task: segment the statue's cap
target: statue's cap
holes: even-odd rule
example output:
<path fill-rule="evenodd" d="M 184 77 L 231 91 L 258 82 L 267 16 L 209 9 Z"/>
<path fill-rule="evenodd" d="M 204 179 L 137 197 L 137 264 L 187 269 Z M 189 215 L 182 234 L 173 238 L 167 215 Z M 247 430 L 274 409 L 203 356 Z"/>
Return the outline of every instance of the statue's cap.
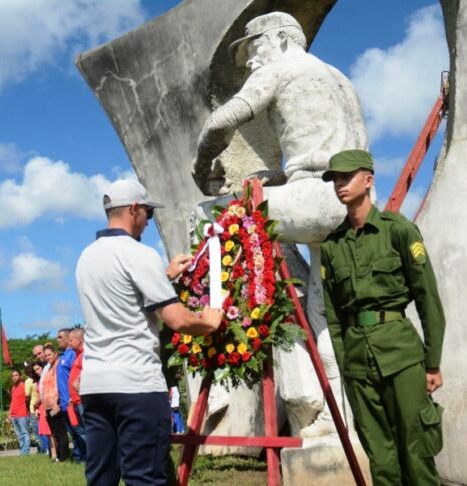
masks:
<path fill-rule="evenodd" d="M 322 177 L 323 181 L 327 182 L 331 181 L 334 172 L 352 172 L 361 169 L 366 169 L 374 172 L 374 164 L 372 154 L 366 151 L 357 149 L 351 150 L 344 150 L 332 156 L 329 162 L 329 169 L 323 173 Z"/>
<path fill-rule="evenodd" d="M 138 182 L 134 180 L 122 180 L 124 179 L 113 182 L 106 190 L 103 199 L 103 206 L 105 210 L 118 207 L 129 206 L 136 203 L 154 208 L 161 208 L 165 206 L 151 200 L 145 188 Z"/>
<path fill-rule="evenodd" d="M 240 63 L 247 58 L 246 50 L 248 43 L 264 34 L 268 31 L 283 28 L 297 28 L 302 34 L 303 30 L 302 27 L 294 17 L 286 13 L 278 11 L 256 17 L 247 23 L 245 30 L 246 35 L 230 44 L 229 49 L 236 59 L 240 60 Z"/>

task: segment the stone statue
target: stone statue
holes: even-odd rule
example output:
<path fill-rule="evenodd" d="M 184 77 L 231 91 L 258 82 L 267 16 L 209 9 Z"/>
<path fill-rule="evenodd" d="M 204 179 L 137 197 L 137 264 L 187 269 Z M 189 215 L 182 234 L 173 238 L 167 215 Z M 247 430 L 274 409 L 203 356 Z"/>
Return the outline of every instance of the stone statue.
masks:
<path fill-rule="evenodd" d="M 228 146 L 238 128 L 256 117 L 266 114 L 268 122 L 280 145 L 284 166 L 249 173 L 248 162 L 230 159 L 230 163 L 243 164 L 243 177 L 260 177 L 265 187 L 265 197 L 269 202 L 270 216 L 280 221 L 279 231 L 286 242 L 305 243 L 310 247 L 311 259 L 307 312 L 317 339 L 318 348 L 337 401 L 342 402 L 340 378 L 324 316 L 323 301 L 319 271 L 320 264 L 319 243 L 343 218 L 343 210 L 332 190 L 322 182 L 321 175 L 326 168 L 330 157 L 338 151 L 353 148 L 367 149 L 366 132 L 358 99 L 350 82 L 342 73 L 305 51 L 306 40 L 300 25 L 291 15 L 280 11 L 253 18 L 246 26 L 246 36 L 234 42 L 230 47 L 237 63 L 245 63 L 251 73 L 240 90 L 226 103 L 214 110 L 206 122 L 199 137 L 197 154 L 193 167 L 193 177 L 204 194 L 212 193 L 211 181 L 218 179 L 222 163 L 218 157 Z M 281 396 L 285 400 L 292 431 L 307 437 L 330 433 L 335 430 L 329 412 L 326 407 L 314 423 L 310 424 L 323 405 L 322 400 L 317 411 L 316 397 L 311 378 L 315 373 L 302 348 L 291 355 L 280 353 L 278 359 L 284 372 L 278 378 Z M 207 213 L 212 202 L 202 204 L 199 216 Z M 226 180 L 219 193 L 227 192 L 233 183 Z M 303 412 L 305 400 L 317 413 Z"/>

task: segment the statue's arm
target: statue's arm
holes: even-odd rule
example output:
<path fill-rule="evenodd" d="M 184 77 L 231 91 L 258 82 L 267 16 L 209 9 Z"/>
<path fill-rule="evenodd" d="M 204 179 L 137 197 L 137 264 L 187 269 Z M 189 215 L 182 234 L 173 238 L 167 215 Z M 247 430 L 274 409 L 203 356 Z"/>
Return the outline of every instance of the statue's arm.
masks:
<path fill-rule="evenodd" d="M 198 139 L 198 148 L 195 166 L 195 171 L 205 165 L 210 165 L 213 159 L 219 155 L 229 144 L 236 129 L 241 125 L 253 118 L 253 110 L 248 102 L 239 97 L 234 97 L 225 104 L 214 111 L 207 120 Z"/>
<path fill-rule="evenodd" d="M 236 129 L 253 118 L 260 112 L 267 108 L 273 99 L 276 83 L 270 69 L 262 68 L 251 74 L 240 91 L 231 99 L 212 113 L 206 122 L 199 137 L 197 153 L 193 166 L 193 176 L 198 186 L 203 190 L 212 168 L 213 162 L 228 146 Z"/>

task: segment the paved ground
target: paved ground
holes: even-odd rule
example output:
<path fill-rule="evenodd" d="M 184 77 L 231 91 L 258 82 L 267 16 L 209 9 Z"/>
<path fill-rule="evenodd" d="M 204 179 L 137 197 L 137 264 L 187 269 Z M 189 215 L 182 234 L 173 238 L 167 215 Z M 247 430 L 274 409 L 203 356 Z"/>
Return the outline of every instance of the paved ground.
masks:
<path fill-rule="evenodd" d="M 17 456 L 19 456 L 19 449 L 10 449 L 12 450 L 8 450 L 4 451 L 5 450 L 0 450 L 0 457 Z M 31 447 L 30 452 L 31 455 L 36 454 L 37 450 L 36 447 Z"/>

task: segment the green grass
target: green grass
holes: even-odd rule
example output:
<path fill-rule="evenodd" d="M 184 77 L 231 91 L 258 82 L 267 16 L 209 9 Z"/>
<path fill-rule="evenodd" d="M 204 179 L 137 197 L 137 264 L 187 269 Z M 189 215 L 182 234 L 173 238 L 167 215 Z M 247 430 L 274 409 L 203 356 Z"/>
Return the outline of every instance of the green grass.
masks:
<path fill-rule="evenodd" d="M 40 455 L 32 455 L 28 456 L 0 456 L 0 486 L 85 486 L 84 471 L 84 466 L 69 462 L 63 463 L 52 463 L 48 457 Z M 217 457 L 205 456 L 200 456 L 197 461 L 195 469 L 189 482 L 190 486 L 218 485 L 223 486 L 260 486 L 266 484 L 266 464 L 258 459 L 234 456 Z M 175 449 L 172 455 L 176 462 L 179 450 Z"/>

